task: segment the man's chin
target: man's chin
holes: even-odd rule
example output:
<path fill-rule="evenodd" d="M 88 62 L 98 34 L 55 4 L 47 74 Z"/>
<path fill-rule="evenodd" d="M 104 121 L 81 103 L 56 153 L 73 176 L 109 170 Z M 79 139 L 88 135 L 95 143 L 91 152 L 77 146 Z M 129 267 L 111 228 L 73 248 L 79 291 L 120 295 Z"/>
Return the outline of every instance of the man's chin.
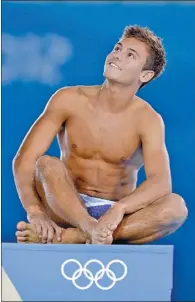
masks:
<path fill-rule="evenodd" d="M 103 75 L 107 80 L 116 82 L 120 82 L 118 78 L 117 79 L 116 75 L 110 73 L 105 71 L 103 74 Z"/>

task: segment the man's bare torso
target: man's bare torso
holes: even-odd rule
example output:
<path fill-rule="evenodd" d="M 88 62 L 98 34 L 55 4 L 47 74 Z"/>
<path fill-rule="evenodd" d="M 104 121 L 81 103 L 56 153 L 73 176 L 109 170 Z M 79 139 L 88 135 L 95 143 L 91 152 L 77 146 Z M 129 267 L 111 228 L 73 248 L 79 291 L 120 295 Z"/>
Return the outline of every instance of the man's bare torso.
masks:
<path fill-rule="evenodd" d="M 128 106 L 116 112 L 106 111 L 99 107 L 96 101 L 96 97 L 99 90 L 98 86 L 92 87 L 78 87 L 76 106 L 74 106 L 74 110 L 60 130 L 58 134 L 58 139 L 61 152 L 61 157 L 69 171 L 73 179 L 78 192 L 92 196 L 114 200 L 118 200 L 132 192 L 136 187 L 137 177 L 138 171 L 143 164 L 142 152 L 139 131 L 140 119 L 144 111 L 143 107 L 151 108 L 148 104 L 136 96 Z"/>

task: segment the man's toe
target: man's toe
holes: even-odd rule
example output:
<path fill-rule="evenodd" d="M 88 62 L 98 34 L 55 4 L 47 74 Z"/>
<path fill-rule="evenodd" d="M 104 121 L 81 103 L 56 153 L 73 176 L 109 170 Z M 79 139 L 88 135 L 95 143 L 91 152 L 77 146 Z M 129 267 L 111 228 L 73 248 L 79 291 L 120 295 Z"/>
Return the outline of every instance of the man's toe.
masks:
<path fill-rule="evenodd" d="M 15 235 L 18 237 L 25 237 L 29 236 L 29 230 L 24 230 L 26 231 L 16 231 Z"/>
<path fill-rule="evenodd" d="M 23 221 L 22 221 L 18 223 L 17 226 L 17 230 L 22 231 L 24 231 L 27 227 L 27 223 Z"/>
<path fill-rule="evenodd" d="M 108 230 L 112 232 L 115 230 L 116 230 L 117 226 L 117 224 L 108 224 Z"/>
<path fill-rule="evenodd" d="M 21 236 L 17 237 L 17 242 L 19 243 L 23 243 L 27 242 L 27 237 L 19 237 Z"/>
<path fill-rule="evenodd" d="M 107 237 L 108 235 L 106 230 L 105 229 L 102 233 L 101 231 L 100 238 L 104 238 L 103 239 Z"/>

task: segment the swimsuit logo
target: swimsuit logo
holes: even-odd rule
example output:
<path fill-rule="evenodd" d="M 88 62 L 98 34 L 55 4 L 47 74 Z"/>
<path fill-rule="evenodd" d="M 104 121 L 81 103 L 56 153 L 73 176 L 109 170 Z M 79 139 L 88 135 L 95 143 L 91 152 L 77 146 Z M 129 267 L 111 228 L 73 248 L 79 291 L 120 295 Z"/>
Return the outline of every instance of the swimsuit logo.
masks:
<path fill-rule="evenodd" d="M 111 261 L 105 266 L 104 265 L 101 261 L 96 259 L 92 259 L 86 262 L 84 266 L 77 260 L 75 259 L 69 259 L 65 261 L 64 261 L 61 266 L 61 273 L 64 278 L 68 280 L 72 281 L 75 287 L 81 290 L 85 290 L 91 287 L 94 282 L 98 288 L 102 290 L 109 290 L 114 287 L 117 281 L 121 281 L 122 280 L 126 277 L 127 273 L 127 267 L 125 263 L 121 260 L 116 259 Z M 115 263 L 117 263 L 121 265 L 123 269 L 123 274 L 117 278 L 115 273 L 110 269 L 111 265 Z M 73 276 L 68 276 L 65 272 L 66 265 L 70 263 L 75 263 L 78 265 L 78 269 L 76 269 L 72 275 Z M 112 281 L 110 285 L 108 286 L 102 286 L 99 282 L 99 281 L 105 274 Z M 99 264 L 101 268 L 94 274 L 88 269 L 88 267 L 91 263 L 95 263 Z M 77 280 L 81 277 L 82 273 L 89 281 L 89 283 L 85 286 L 80 286 L 77 282 Z"/>

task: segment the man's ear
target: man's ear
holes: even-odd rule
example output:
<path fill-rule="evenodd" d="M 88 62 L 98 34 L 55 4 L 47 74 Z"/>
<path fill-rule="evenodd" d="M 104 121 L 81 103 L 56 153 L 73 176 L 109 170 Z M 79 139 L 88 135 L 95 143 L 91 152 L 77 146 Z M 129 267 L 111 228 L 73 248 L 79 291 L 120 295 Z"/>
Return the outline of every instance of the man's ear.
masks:
<path fill-rule="evenodd" d="M 154 76 L 155 75 L 154 71 L 150 70 L 144 70 L 146 71 L 142 71 L 140 77 L 140 82 L 143 83 L 149 82 Z"/>

